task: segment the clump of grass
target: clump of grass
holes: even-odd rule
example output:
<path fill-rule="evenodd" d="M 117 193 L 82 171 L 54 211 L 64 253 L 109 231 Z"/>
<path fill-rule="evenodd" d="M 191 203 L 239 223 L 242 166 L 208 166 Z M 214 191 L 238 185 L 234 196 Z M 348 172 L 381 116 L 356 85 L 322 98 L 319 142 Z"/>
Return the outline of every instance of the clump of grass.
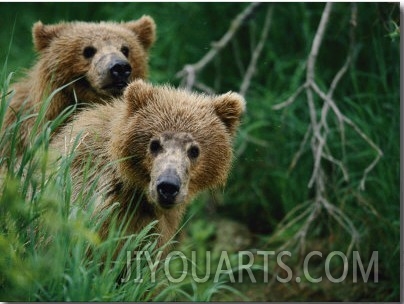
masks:
<path fill-rule="evenodd" d="M 74 108 L 68 109 L 52 122 L 43 123 L 43 116 L 56 91 L 45 100 L 35 120 L 29 145 L 19 155 L 16 151 L 21 122 L 29 118 L 22 113 L 18 113 L 16 122 L 2 131 L 0 151 L 7 145 L 7 154 L 1 156 L 0 194 L 1 224 L 0 246 L 2 254 L 0 261 L 0 296 L 3 300 L 16 301 L 54 301 L 71 300 L 76 301 L 142 299 L 147 298 L 147 292 L 156 284 L 146 282 L 136 286 L 119 286 L 116 281 L 122 271 L 125 251 L 147 246 L 142 249 L 152 252 L 156 249 L 155 243 L 149 241 L 153 222 L 137 235 L 122 238 L 123 225 L 111 225 L 111 230 L 106 240 L 100 240 L 97 230 L 103 219 L 114 215 L 112 209 L 104 211 L 98 218 L 97 223 L 91 215 L 91 208 L 94 204 L 96 197 L 93 192 L 81 198 L 90 200 L 83 205 L 88 206 L 89 210 L 79 210 L 72 215 L 74 206 L 81 203 L 72 201 L 72 187 L 69 168 L 73 156 L 59 161 L 55 167 L 48 146 L 52 132 L 70 115 Z M 0 125 L 2 125 L 6 108 L 12 96 L 7 90 L 11 77 L 7 77 L 3 83 L 0 111 Z M 124 242 L 121 253 L 114 255 L 119 242 Z"/>

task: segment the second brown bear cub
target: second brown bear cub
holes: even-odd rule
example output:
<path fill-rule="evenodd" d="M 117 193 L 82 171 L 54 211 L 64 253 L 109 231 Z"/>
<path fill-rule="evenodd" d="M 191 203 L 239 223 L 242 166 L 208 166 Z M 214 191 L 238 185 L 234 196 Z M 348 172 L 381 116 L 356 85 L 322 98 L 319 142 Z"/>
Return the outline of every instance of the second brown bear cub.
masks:
<path fill-rule="evenodd" d="M 53 120 L 69 106 L 79 102 L 79 107 L 94 103 L 103 103 L 109 101 L 112 97 L 120 96 L 129 82 L 137 78 L 146 78 L 148 70 L 148 51 L 155 39 L 155 24 L 153 19 L 148 16 L 144 16 L 137 20 L 123 23 L 109 22 L 94 23 L 90 22 L 70 22 L 45 25 L 40 22 L 35 23 L 33 27 L 33 37 L 35 48 L 39 55 L 38 61 L 27 73 L 25 77 L 18 81 L 11 87 L 13 94 L 5 118 L 4 127 L 6 128 L 16 121 L 18 116 L 38 113 L 43 101 L 54 91 L 66 85 L 69 85 L 54 96 L 45 115 L 45 121 Z M 20 130 L 22 148 L 26 146 L 35 118 L 23 120 Z"/>
<path fill-rule="evenodd" d="M 164 244 L 175 234 L 187 205 L 200 191 L 224 185 L 231 167 L 232 157 L 232 143 L 245 107 L 245 100 L 237 93 L 229 93 L 217 96 L 208 96 L 189 92 L 164 86 L 159 87 L 137 80 L 129 85 L 121 99 L 117 99 L 109 104 L 95 106 L 80 113 L 52 140 L 51 148 L 62 154 L 68 155 L 72 149 L 75 153 L 71 168 L 73 187 L 73 201 L 80 193 L 88 191 L 95 183 L 95 192 L 98 197 L 94 215 L 118 202 L 118 218 L 123 222 L 126 215 L 133 215 L 128 224 L 127 234 L 136 233 L 152 221 L 158 220 L 157 231 L 161 236 L 159 244 Z M 102 236 L 107 236 L 108 222 L 103 227 Z"/>

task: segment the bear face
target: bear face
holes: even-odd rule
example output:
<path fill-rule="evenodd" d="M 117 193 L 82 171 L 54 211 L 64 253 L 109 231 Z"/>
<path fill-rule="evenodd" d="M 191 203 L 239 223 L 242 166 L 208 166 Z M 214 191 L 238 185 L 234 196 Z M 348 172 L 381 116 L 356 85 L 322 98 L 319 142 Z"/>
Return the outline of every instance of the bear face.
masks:
<path fill-rule="evenodd" d="M 61 86 L 78 79 L 72 86 L 78 94 L 78 99 L 85 102 L 92 101 L 80 96 L 80 92 L 85 92 L 84 96 L 88 97 L 92 90 L 95 96 L 107 97 L 120 95 L 129 82 L 136 78 L 145 78 L 147 74 L 147 51 L 154 42 L 155 38 L 155 23 L 150 17 L 145 16 L 136 21 L 121 23 L 106 22 L 96 23 L 79 22 L 61 23 L 54 25 L 47 25 L 37 22 L 33 27 L 33 35 L 35 48 L 40 54 L 40 59 L 42 63 L 42 75 L 48 75 L 49 80 Z"/>
<path fill-rule="evenodd" d="M 135 188 L 140 188 L 146 194 L 148 202 L 163 208 L 171 208 L 189 202 L 195 194 L 205 189 L 224 185 L 229 171 L 232 159 L 232 140 L 245 107 L 244 99 L 236 93 L 229 93 L 214 97 L 191 93 L 166 87 L 154 87 L 141 81 L 137 81 L 128 87 L 125 93 L 124 99 L 127 104 L 127 115 L 122 124 L 118 127 L 120 134 L 112 138 L 112 147 L 115 154 L 114 158 L 124 160 L 118 164 L 119 174 L 128 184 Z"/>
<path fill-rule="evenodd" d="M 44 111 L 45 116 L 40 125 L 53 120 L 70 106 L 75 105 L 75 110 L 81 110 L 89 104 L 108 102 L 116 96 L 120 96 L 129 82 L 137 78 L 146 78 L 148 68 L 148 51 L 155 39 L 155 24 L 152 18 L 144 16 L 138 20 L 124 23 L 104 22 L 97 23 L 77 22 L 60 23 L 47 26 L 38 21 L 33 27 L 34 45 L 39 54 L 39 58 L 37 62 L 27 73 L 24 78 L 13 84 L 10 88 L 13 92 L 10 96 L 9 105 L 0 131 L 6 130 L 20 119 L 18 134 L 17 153 L 20 154 L 28 146 L 36 134 L 31 134 L 38 114 L 47 97 L 53 98 Z M 11 152 L 7 143 L 0 153 L 6 155 Z M 59 128 L 52 132 L 57 133 Z"/>
<path fill-rule="evenodd" d="M 187 206 L 200 191 L 224 185 L 231 167 L 232 159 L 232 143 L 245 108 L 245 100 L 238 93 L 229 93 L 217 96 L 207 96 L 165 86 L 154 86 L 141 80 L 136 80 L 129 84 L 123 95 L 106 104 L 95 105 L 80 112 L 52 140 L 50 149 L 60 155 L 69 154 L 73 149 L 74 155 L 71 165 L 72 195 L 73 202 L 88 189 L 93 189 L 96 200 L 93 213 L 95 217 L 104 210 L 117 206 L 118 219 L 126 225 L 126 234 L 136 233 L 149 224 L 157 220 L 156 233 L 160 236 L 158 241 L 159 247 L 167 243 L 175 234 Z M 101 238 L 107 236 L 110 222 L 107 218 L 100 229 Z"/>

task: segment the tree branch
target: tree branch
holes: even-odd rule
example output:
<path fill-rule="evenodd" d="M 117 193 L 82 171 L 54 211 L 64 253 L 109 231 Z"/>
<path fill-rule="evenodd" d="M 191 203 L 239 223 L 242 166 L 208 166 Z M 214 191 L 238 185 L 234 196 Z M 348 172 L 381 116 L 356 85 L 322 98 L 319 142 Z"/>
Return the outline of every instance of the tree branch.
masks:
<path fill-rule="evenodd" d="M 187 90 L 191 90 L 195 83 L 196 77 L 198 72 L 204 68 L 229 42 L 240 27 L 245 21 L 253 12 L 256 9 L 262 4 L 260 3 L 252 3 L 244 9 L 232 22 L 228 30 L 221 39 L 217 42 L 212 43 L 212 46 L 208 53 L 206 53 L 204 57 L 197 62 L 193 64 L 189 64 L 184 67 L 181 71 L 176 74 L 177 79 L 182 77 L 181 86 L 186 88 Z"/>
<path fill-rule="evenodd" d="M 271 22 L 273 9 L 273 8 L 272 4 L 268 9 L 265 21 L 260 40 L 255 49 L 252 55 L 251 60 L 246 73 L 243 79 L 243 81 L 240 87 L 239 93 L 244 97 L 250 85 L 250 82 L 256 70 L 257 62 L 267 38 Z"/>
<path fill-rule="evenodd" d="M 320 21 L 312 46 L 308 60 L 307 67 L 307 80 L 310 81 L 314 81 L 314 75 L 315 65 L 317 57 L 322 41 L 324 34 L 329 18 L 330 13 L 333 6 L 333 2 L 327 2 Z"/>
<path fill-rule="evenodd" d="M 345 62 L 341 68 L 335 75 L 330 85 L 327 93 L 322 92 L 315 79 L 316 60 L 320 49 L 333 4 L 327 3 L 323 11 L 319 25 L 316 32 L 308 58 L 306 69 L 306 80 L 287 100 L 272 107 L 275 111 L 291 105 L 305 89 L 308 109 L 310 116 L 310 123 L 298 150 L 293 159 L 289 169 L 293 169 L 296 165 L 309 138 L 311 136 L 310 143 L 314 162 L 312 174 L 308 186 L 312 188 L 315 184 L 315 197 L 312 203 L 309 214 L 305 212 L 306 219 L 301 228 L 290 242 L 298 242 L 300 248 L 304 248 L 304 244 L 307 233 L 313 222 L 320 215 L 319 210 L 324 209 L 351 237 L 351 241 L 348 247 L 348 254 L 352 251 L 354 245 L 358 242 L 359 234 L 350 218 L 339 208 L 328 201 L 327 198 L 325 175 L 321 160 L 326 159 L 339 167 L 343 174 L 345 180 L 349 181 L 349 173 L 342 162 L 332 156 L 327 146 L 327 137 L 330 131 L 327 122 L 327 117 L 331 111 L 337 118 L 339 126 L 339 131 L 341 135 L 341 144 L 344 150 L 345 142 L 345 124 L 353 128 L 356 133 L 378 153 L 374 160 L 365 170 L 359 186 L 363 191 L 367 175 L 375 166 L 383 154 L 379 147 L 350 119 L 342 113 L 333 99 L 333 95 L 340 81 L 346 73 L 352 61 L 355 39 L 354 30 L 356 26 L 357 10 L 356 4 L 351 4 L 350 39 L 350 47 Z M 282 222 L 279 229 L 281 232 L 290 227 L 291 223 L 296 223 L 296 220 L 286 221 L 286 223 Z M 317 108 L 313 98 L 318 97 L 323 101 L 321 109 Z M 321 114 L 319 120 L 316 116 L 319 111 Z M 299 221 L 303 218 L 299 216 Z"/>

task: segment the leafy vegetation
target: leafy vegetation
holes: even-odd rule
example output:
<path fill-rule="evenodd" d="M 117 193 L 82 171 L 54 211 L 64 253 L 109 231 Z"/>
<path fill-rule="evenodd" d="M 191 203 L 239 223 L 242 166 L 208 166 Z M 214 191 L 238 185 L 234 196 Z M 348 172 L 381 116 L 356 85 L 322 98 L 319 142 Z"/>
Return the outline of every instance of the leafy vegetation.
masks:
<path fill-rule="evenodd" d="M 304 257 L 311 251 L 323 252 L 322 259 L 313 259 L 312 278 L 323 277 L 327 254 L 334 251 L 344 252 L 352 266 L 352 251 L 358 251 L 366 267 L 370 267 L 373 252 L 378 251 L 378 282 L 353 283 L 350 266 L 348 279 L 342 283 L 298 281 L 279 283 L 275 276 L 286 277 L 273 257 L 268 265 L 270 282 L 262 282 L 263 259 L 253 250 L 258 267 L 252 271 L 261 282 L 232 283 L 229 275 L 223 275 L 216 282 L 214 272 L 205 283 L 196 283 L 189 274 L 181 283 L 172 283 L 163 275 L 164 268 L 159 269 L 156 282 L 116 284 L 127 256 L 124 249 L 118 259 L 121 263 L 103 267 L 99 265 L 111 263 L 122 227 L 113 226 L 107 240 L 101 242 L 96 233 L 97 227 L 88 213 L 79 210 L 73 219 L 68 159 L 57 168 L 49 165 L 51 156 L 47 149 L 51 131 L 68 115 L 68 111 L 57 120 L 45 126 L 19 162 L 13 153 L 0 156 L 0 210 L 1 223 L 0 246 L 0 299 L 24 301 L 114 301 L 175 300 L 208 301 L 212 300 L 311 301 L 398 301 L 400 292 L 400 137 L 399 5 L 395 3 L 357 3 L 355 18 L 352 3 L 334 3 L 315 63 L 315 82 L 325 93 L 351 53 L 351 61 L 333 94 L 334 105 L 384 154 L 367 175 L 363 189 L 361 185 L 365 171 L 379 153 L 352 125 L 346 124 L 343 134 L 338 116 L 327 115 L 327 152 L 341 163 L 323 157 L 320 162 L 328 205 L 315 205 L 318 190 L 317 186 L 308 187 L 315 165 L 311 139 L 304 142 L 306 132 L 312 125 L 307 95 L 302 93 L 289 105 L 277 110 L 273 108 L 290 97 L 306 81 L 309 57 L 325 7 L 324 3 L 265 3 L 258 6 L 240 25 L 228 44 L 218 49 L 214 58 L 199 71 L 193 89 L 217 92 L 239 91 L 269 15 L 268 31 L 246 94 L 247 112 L 235 145 L 236 158 L 226 189 L 202 194 L 190 208 L 183 227 L 178 248 L 192 263 L 192 249 L 200 255 L 212 250 L 212 268 L 216 270 L 221 258 L 221 249 L 228 248 L 230 264 L 236 265 L 238 251 L 253 248 L 278 252 L 285 249 L 293 254 L 285 260 L 294 273 L 301 274 Z M 8 88 L 35 59 L 31 39 L 31 25 L 39 19 L 48 24 L 65 20 L 131 20 L 146 14 L 151 15 L 157 23 L 158 38 L 150 56 L 150 80 L 155 83 L 184 84 L 184 79 L 177 76 L 185 65 L 197 62 L 209 52 L 229 29 L 231 22 L 250 4 L 244 3 L 0 3 L 0 17 L 3 21 L 0 30 L 0 62 L 4 63 L 1 76 L 0 126 L 10 97 Z M 124 241 L 127 249 L 143 247 L 155 260 L 157 252 L 151 236 L 152 226 Z M 245 234 L 221 225 L 223 217 L 249 229 L 242 246 L 227 247 L 224 235 L 233 246 L 237 237 Z M 14 143 L 18 122 L 0 136 L 0 147 Z M 312 101 L 319 119 L 325 100 L 316 95 Z M 334 277 L 339 277 L 344 266 L 336 257 L 331 266 Z M 144 260 L 140 270 L 145 278 L 152 274 Z M 184 263 L 172 264 L 172 273 L 181 273 Z M 90 191 L 84 199 L 90 202 L 94 199 Z M 322 206 L 317 213 L 309 213 L 317 206 Z M 340 164 L 348 171 L 347 180 Z M 109 210 L 104 216 L 113 216 L 113 210 Z"/>

